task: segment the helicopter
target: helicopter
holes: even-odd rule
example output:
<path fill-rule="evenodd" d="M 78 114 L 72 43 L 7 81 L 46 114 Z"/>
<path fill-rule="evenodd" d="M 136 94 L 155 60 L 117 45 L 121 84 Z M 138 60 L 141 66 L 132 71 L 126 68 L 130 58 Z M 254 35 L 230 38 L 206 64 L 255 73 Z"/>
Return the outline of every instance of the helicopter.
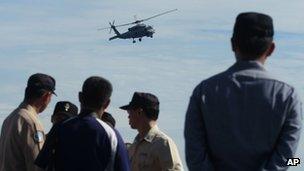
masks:
<path fill-rule="evenodd" d="M 153 38 L 153 34 L 155 33 L 155 29 L 152 26 L 144 24 L 143 22 L 162 15 L 167 14 L 172 12 L 177 11 L 177 9 L 173 9 L 153 16 L 151 17 L 139 20 L 136 19 L 136 16 L 134 16 L 135 20 L 134 22 L 119 25 L 115 25 L 115 20 L 113 20 L 112 24 L 110 21 L 109 23 L 110 27 L 108 27 L 97 29 L 100 30 L 110 29 L 110 33 L 109 31 L 110 34 L 113 29 L 116 35 L 112 37 L 109 38 L 109 42 L 110 41 L 114 39 L 133 39 L 133 43 L 136 43 L 136 40 L 134 39 L 138 38 L 139 41 L 142 41 L 142 38 L 146 36 L 147 37 Z M 121 33 L 116 29 L 118 27 L 127 26 L 130 25 L 136 25 L 131 27 L 129 27 L 127 32 Z"/>

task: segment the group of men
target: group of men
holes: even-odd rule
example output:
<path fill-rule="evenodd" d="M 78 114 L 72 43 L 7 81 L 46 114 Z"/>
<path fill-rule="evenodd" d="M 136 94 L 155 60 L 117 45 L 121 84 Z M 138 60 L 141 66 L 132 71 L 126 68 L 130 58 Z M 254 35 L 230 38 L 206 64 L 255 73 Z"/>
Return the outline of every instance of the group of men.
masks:
<path fill-rule="evenodd" d="M 299 140 L 302 123 L 302 115 L 301 102 L 293 87 L 275 78 L 268 73 L 263 66 L 267 58 L 271 55 L 275 48 L 273 40 L 274 31 L 271 17 L 262 13 L 249 12 L 238 14 L 231 39 L 232 48 L 237 62 L 226 71 L 201 82 L 193 91 L 186 114 L 184 134 L 187 166 L 192 171 L 211 171 L 215 170 L 232 171 L 287 170 L 287 159 L 294 157 Z M 151 93 L 135 92 L 130 103 L 119 108 L 128 112 L 130 127 L 139 131 L 132 144 L 127 147 L 119 133 L 115 128 L 115 120 L 110 114 L 105 112 L 110 103 L 112 91 L 112 86 L 110 82 L 102 77 L 94 76 L 86 79 L 79 94 L 80 110 L 73 104 L 67 101 L 58 102 L 52 116 L 53 127 L 46 136 L 43 127 L 38 118 L 38 114 L 45 110 L 55 92 L 55 79 L 48 75 L 39 73 L 31 76 L 28 81 L 23 102 L 3 122 L 0 141 L 0 171 L 32 171 L 45 170 L 68 171 L 127 170 L 139 171 L 184 170 L 177 147 L 171 138 L 158 129 L 157 122 L 159 111 L 159 102 L 157 97 Z"/>
<path fill-rule="evenodd" d="M 182 164 L 175 144 L 172 139 L 158 129 L 156 122 L 159 112 L 159 103 L 158 99 L 155 95 L 148 93 L 135 92 L 131 101 L 128 105 L 122 106 L 121 109 L 126 110 L 129 114 L 130 124 L 132 128 L 137 129 L 139 133 L 134 142 L 129 146 L 127 151 L 126 146 L 118 131 L 115 128 L 115 121 L 111 114 L 105 112 L 110 103 L 110 99 L 112 92 L 112 86 L 110 82 L 102 77 L 92 76 L 85 80 L 81 92 L 79 92 L 80 110 L 79 115 L 77 106 L 70 102 L 66 101 L 57 102 L 52 118 L 53 126 L 48 134 L 45 137 L 43 127 L 38 118 L 38 114 L 44 111 L 51 100 L 53 93 L 55 96 L 55 79 L 50 76 L 45 74 L 38 73 L 31 76 L 28 80 L 27 86 L 25 90 L 25 98 L 21 105 L 8 116 L 3 123 L 0 143 L 0 171 L 33 171 L 37 170 L 82 171 L 113 170 L 115 171 L 142 170 L 182 170 Z"/>

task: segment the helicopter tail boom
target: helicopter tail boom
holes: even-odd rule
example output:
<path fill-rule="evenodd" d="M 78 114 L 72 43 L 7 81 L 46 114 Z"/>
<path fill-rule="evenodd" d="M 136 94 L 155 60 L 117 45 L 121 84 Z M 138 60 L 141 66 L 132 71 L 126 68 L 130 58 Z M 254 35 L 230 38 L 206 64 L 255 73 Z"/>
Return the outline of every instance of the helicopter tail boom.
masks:
<path fill-rule="evenodd" d="M 109 39 L 110 42 L 112 40 L 120 37 L 117 36 L 114 36 L 110 38 Z"/>
<path fill-rule="evenodd" d="M 110 29 L 113 29 L 115 33 L 118 37 L 121 35 L 116 28 L 114 24 L 114 20 L 113 23 L 109 22 L 109 23 L 111 27 Z M 114 37 L 116 37 L 115 35 Z"/>

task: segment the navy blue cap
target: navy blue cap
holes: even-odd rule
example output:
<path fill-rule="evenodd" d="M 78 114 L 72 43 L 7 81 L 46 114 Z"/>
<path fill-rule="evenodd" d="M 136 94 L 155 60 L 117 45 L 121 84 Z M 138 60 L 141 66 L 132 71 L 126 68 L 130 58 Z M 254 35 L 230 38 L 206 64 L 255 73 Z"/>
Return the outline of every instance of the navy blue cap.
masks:
<path fill-rule="evenodd" d="M 233 38 L 247 38 L 256 37 L 260 38 L 267 37 L 273 37 L 274 33 L 273 22 L 272 18 L 268 15 L 260 13 L 254 12 L 244 12 L 246 13 L 241 13 L 237 16 L 236 21 L 234 27 Z"/>
<path fill-rule="evenodd" d="M 27 88 L 30 90 L 36 90 L 34 91 L 40 90 L 44 90 L 52 92 L 55 96 L 56 95 L 55 90 L 55 85 L 56 83 L 54 78 L 48 75 L 40 73 L 36 73 L 36 74 L 31 75 L 28 80 L 27 84 Z"/>
<path fill-rule="evenodd" d="M 120 107 L 120 109 L 126 110 L 134 108 L 138 108 L 139 107 L 145 109 L 152 109 L 159 110 L 159 103 L 158 98 L 154 95 L 150 93 L 136 92 L 133 95 L 131 102 L 127 105 L 123 106 Z"/>
<path fill-rule="evenodd" d="M 78 107 L 74 104 L 68 101 L 60 101 L 58 102 L 57 102 L 54 110 L 53 115 L 59 115 L 61 114 L 66 115 L 70 117 L 77 116 L 78 112 Z"/>

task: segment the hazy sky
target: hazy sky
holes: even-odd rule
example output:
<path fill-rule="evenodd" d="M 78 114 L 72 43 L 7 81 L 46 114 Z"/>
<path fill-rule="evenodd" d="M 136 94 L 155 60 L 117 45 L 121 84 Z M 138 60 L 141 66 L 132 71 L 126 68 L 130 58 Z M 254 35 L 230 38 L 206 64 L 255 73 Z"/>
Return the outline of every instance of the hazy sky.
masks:
<path fill-rule="evenodd" d="M 304 95 L 304 82 L 301 78 L 304 73 L 304 65 L 303 61 L 304 51 L 304 0 L 287 1 L 283 0 L 232 0 L 228 1 L 220 0 L 193 0 L 183 1 L 179 0 L 163 1 L 159 0 L 149 1 L 143 1 L 135 0 L 126 2 L 122 0 L 110 1 L 50 0 L 15 1 L 1 0 L 0 5 L 0 60 L 0 95 L 0 126 L 5 117 L 22 101 L 27 79 L 33 73 L 41 72 L 49 74 L 55 77 L 57 81 L 57 91 L 58 97 L 54 97 L 48 109 L 40 115 L 47 131 L 50 127 L 50 116 L 57 101 L 68 100 L 78 105 L 77 95 L 83 82 L 88 76 L 97 75 L 105 77 L 113 83 L 114 89 L 111 106 L 108 110 L 116 118 L 118 127 L 126 141 L 132 141 L 137 132 L 128 128 L 127 113 L 117 108 L 129 102 L 134 91 L 152 92 L 160 98 L 161 110 L 159 121 L 159 126 L 176 141 L 184 161 L 184 151 L 183 128 L 185 113 L 189 98 L 193 89 L 200 81 L 226 69 L 235 62 L 230 45 L 231 31 L 237 14 L 241 12 L 252 11 L 267 13 L 273 17 L 275 29 L 276 50 L 266 66 L 270 71 L 297 88 L 303 99 Z M 109 43 L 108 38 L 114 35 L 108 34 L 108 30 L 97 31 L 98 28 L 108 26 L 108 22 L 115 20 L 115 24 L 122 24 L 134 21 L 134 14 L 139 19 L 146 18 L 165 11 L 177 8 L 177 12 L 155 18 L 145 23 L 154 26 L 156 32 L 153 38 L 144 38 L 142 42 L 133 44 L 131 40 L 114 40 Z M 304 160 L 303 137 L 297 155 Z M 117 28 L 121 32 L 127 31 L 127 27 Z M 301 170 L 300 166 L 289 170 Z"/>

